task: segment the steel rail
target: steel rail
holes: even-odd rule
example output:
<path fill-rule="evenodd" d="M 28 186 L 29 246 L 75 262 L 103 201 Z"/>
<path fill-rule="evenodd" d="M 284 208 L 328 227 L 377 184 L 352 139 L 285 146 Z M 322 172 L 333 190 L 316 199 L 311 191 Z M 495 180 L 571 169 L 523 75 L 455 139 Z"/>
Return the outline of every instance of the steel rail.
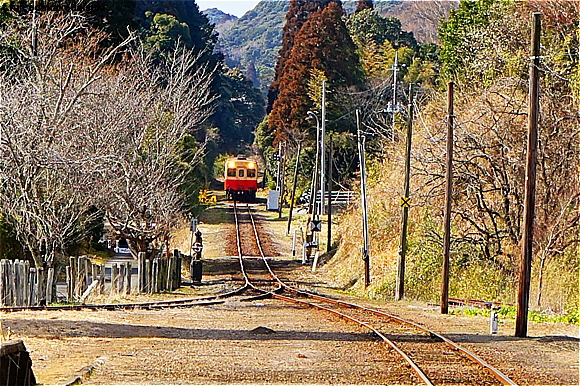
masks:
<path fill-rule="evenodd" d="M 422 369 L 403 351 L 391 340 L 381 333 L 371 325 L 367 323 L 335 310 L 330 309 L 316 304 L 293 298 L 281 295 L 275 292 L 286 289 L 291 288 L 281 281 L 273 271 L 268 263 L 262 248 L 254 218 L 249 207 L 247 207 L 249 215 L 251 220 L 254 233 L 261 256 L 269 273 L 278 284 L 279 286 L 276 290 L 270 291 L 266 291 L 256 288 L 256 290 L 263 292 L 263 297 L 269 297 L 288 302 L 318 309 L 323 311 L 328 312 L 357 324 L 364 328 L 369 329 L 400 355 L 409 365 L 414 371 L 417 376 L 428 386 L 435 386 Z M 241 264 L 243 264 L 241 257 L 240 258 Z"/>
<path fill-rule="evenodd" d="M 271 292 L 280 291 L 282 288 L 278 280 L 278 287 L 271 291 L 265 291 L 258 288 L 251 282 L 248 274 L 245 268 L 244 261 L 244 257 L 241 244 L 240 223 L 238 218 L 237 203 L 234 198 L 234 219 L 235 219 L 238 255 L 240 269 L 245 280 L 245 285 L 253 289 L 254 290 L 262 293 L 255 298 L 262 299 L 267 296 Z M 253 218 L 251 211 L 248 205 L 246 205 L 251 220 L 255 238 L 256 238 L 256 243 L 260 252 L 261 257 L 264 262 L 266 261 L 265 257 Z M 266 263 L 266 268 L 267 266 L 271 276 L 273 273 L 267 263 Z"/>
<path fill-rule="evenodd" d="M 499 381 L 505 385 L 517 385 L 509 377 L 494 367 L 490 365 L 485 361 L 474 353 L 468 350 L 463 348 L 448 338 L 442 335 L 413 322 L 406 320 L 394 315 L 386 313 L 382 311 L 338 300 L 325 297 L 307 292 L 294 289 L 288 286 L 284 286 L 285 289 L 300 295 L 333 304 L 356 309 L 389 319 L 423 332 L 428 334 L 433 337 L 438 339 L 443 342 L 452 349 L 459 352 L 483 367 L 495 377 Z"/>
<path fill-rule="evenodd" d="M 392 320 L 425 333 L 441 341 L 453 350 L 460 353 L 469 359 L 475 362 L 481 366 L 500 382 L 504 385 L 517 385 L 514 381 L 497 369 L 489 364 L 474 353 L 460 346 L 448 338 L 442 335 L 413 322 L 408 321 L 397 316 L 378 310 L 330 298 L 293 288 L 281 281 L 273 271 L 262 253 L 266 267 L 274 279 L 278 282 L 282 289 L 295 294 L 328 303 L 349 308 L 357 309 L 361 311 L 369 313 Z M 255 225 L 253 217 L 250 211 L 250 216 L 254 225 Z M 273 297 L 283 296 L 282 295 L 272 294 Z"/>
<path fill-rule="evenodd" d="M 362 327 L 369 329 L 400 355 L 413 369 L 418 377 L 428 386 L 435 386 L 429 378 L 419 366 L 403 351 L 392 341 L 368 323 L 352 317 L 339 311 L 301 300 L 288 297 L 273 293 L 271 297 L 288 302 L 289 302 L 315 308 L 334 314 L 342 318 L 358 324 Z"/>

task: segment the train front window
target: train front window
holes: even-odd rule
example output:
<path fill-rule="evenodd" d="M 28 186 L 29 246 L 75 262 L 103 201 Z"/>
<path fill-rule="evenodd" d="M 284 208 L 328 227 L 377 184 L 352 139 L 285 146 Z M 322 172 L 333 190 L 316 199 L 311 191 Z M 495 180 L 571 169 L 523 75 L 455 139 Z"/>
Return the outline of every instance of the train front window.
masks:
<path fill-rule="evenodd" d="M 227 171 L 227 176 L 230 177 L 235 177 L 236 175 L 236 169 L 234 168 L 228 168 Z"/>
<path fill-rule="evenodd" d="M 247 177 L 256 177 L 256 169 L 248 169 L 247 172 Z"/>
<path fill-rule="evenodd" d="M 238 172 L 238 177 L 244 177 L 244 169 L 239 169 Z"/>

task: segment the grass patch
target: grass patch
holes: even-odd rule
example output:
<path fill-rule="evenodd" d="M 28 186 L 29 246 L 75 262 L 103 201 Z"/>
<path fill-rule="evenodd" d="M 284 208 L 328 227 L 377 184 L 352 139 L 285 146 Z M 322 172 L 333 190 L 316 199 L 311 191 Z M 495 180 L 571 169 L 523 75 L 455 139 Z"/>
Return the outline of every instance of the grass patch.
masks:
<path fill-rule="evenodd" d="M 537 311 L 531 310 L 528 313 L 528 320 L 537 323 L 563 323 L 580 325 L 580 309 L 572 310 L 562 315 L 549 315 Z M 480 316 L 489 317 L 491 310 L 487 309 L 471 308 L 458 308 L 450 311 L 450 313 L 455 315 L 476 316 Z M 510 319 L 515 320 L 517 315 L 517 306 L 501 306 L 497 311 L 500 318 L 503 319 Z"/>

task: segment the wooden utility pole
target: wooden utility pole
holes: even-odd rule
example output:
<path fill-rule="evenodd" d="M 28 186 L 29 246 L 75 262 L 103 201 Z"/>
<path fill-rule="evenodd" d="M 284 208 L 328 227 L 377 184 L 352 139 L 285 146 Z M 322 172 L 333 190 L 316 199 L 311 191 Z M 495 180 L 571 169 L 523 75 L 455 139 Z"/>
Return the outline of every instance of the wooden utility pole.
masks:
<path fill-rule="evenodd" d="M 409 84 L 409 91 L 408 117 L 407 128 L 406 148 L 405 169 L 404 194 L 401 199 L 402 213 L 402 224 L 400 246 L 397 264 L 397 272 L 395 292 L 395 300 L 402 300 L 404 296 L 405 263 L 407 247 L 407 242 L 408 214 L 410 203 L 410 163 L 412 134 L 413 112 L 413 84 Z"/>
<path fill-rule="evenodd" d="M 447 135 L 446 174 L 446 187 L 445 196 L 444 219 L 443 257 L 442 280 L 441 303 L 441 314 L 448 314 L 449 271 L 450 261 L 450 241 L 451 231 L 450 227 L 451 219 L 451 205 L 453 172 L 452 168 L 453 162 L 453 145 L 454 141 L 453 128 L 453 121 L 454 117 L 453 106 L 453 102 L 454 82 L 448 82 L 448 104 Z"/>
<path fill-rule="evenodd" d="M 321 192 L 320 215 L 323 215 L 325 212 L 325 153 L 325 138 L 326 116 L 326 83 L 324 80 L 322 83 L 322 96 L 321 117 L 321 121 L 320 128 L 321 126 L 320 143 L 320 190 Z"/>
<path fill-rule="evenodd" d="M 541 13 L 533 13 L 533 22 L 531 34 L 531 49 L 529 93 L 528 132 L 525 186 L 524 216 L 522 230 L 522 249 L 518 295 L 518 302 L 515 337 L 527 337 L 527 331 L 529 296 L 532 257 L 533 253 L 533 224 L 535 212 L 536 167 L 537 155 L 538 119 L 539 103 L 539 88 L 538 84 L 539 72 L 541 17 Z"/>
<path fill-rule="evenodd" d="M 327 253 L 330 252 L 332 245 L 332 196 L 331 198 L 333 188 L 332 183 L 332 161 L 333 155 L 332 138 L 329 132 L 329 152 L 327 173 L 328 185 L 328 202 L 327 223 L 328 221 L 327 228 Z"/>
<path fill-rule="evenodd" d="M 364 245 L 362 249 L 362 253 L 364 262 L 364 271 L 365 289 L 370 285 L 370 259 L 369 254 L 370 244 L 368 226 L 368 215 L 366 193 L 366 171 L 365 148 L 365 136 L 361 135 L 360 122 L 360 112 L 357 108 L 356 112 L 357 132 L 359 156 L 359 160 L 361 177 L 361 199 L 363 227 L 363 233 Z"/>
<path fill-rule="evenodd" d="M 286 235 L 288 236 L 290 232 L 294 204 L 298 172 L 299 162 L 301 150 L 301 142 L 299 142 L 297 151 L 295 167 L 293 179 L 293 184 L 290 202 L 290 210 L 288 219 L 287 230 Z"/>

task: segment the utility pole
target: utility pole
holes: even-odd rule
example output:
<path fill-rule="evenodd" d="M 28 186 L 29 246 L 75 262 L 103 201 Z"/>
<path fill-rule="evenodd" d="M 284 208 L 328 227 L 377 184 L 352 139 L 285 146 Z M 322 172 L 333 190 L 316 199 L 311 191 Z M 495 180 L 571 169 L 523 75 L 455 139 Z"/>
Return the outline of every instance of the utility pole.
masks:
<path fill-rule="evenodd" d="M 286 235 L 288 236 L 290 232 L 293 211 L 294 205 L 295 196 L 297 181 L 298 169 L 301 150 L 301 142 L 299 142 L 297 151 L 295 167 L 293 179 L 293 184 L 290 203 L 290 210 L 288 220 Z"/>
<path fill-rule="evenodd" d="M 453 135 L 453 121 L 454 117 L 453 106 L 453 102 L 454 82 L 448 82 L 448 99 L 447 103 L 448 107 L 447 128 L 447 142 L 446 165 L 446 185 L 445 196 L 444 219 L 443 255 L 442 283 L 441 300 L 441 314 L 448 314 L 449 271 L 450 261 L 450 241 L 451 205 L 453 172 L 452 168 L 453 160 L 453 144 L 454 140 Z"/>
<path fill-rule="evenodd" d="M 276 186 L 276 189 L 279 193 L 280 191 L 280 185 L 281 165 L 281 142 L 282 141 L 278 142 L 277 165 Z"/>
<path fill-rule="evenodd" d="M 325 109 L 326 99 L 325 80 L 322 83 L 322 96 L 321 117 L 320 158 L 320 174 L 321 172 L 320 181 L 321 200 L 320 213 L 322 216 L 325 212 L 325 189 L 324 185 L 325 177 L 325 125 L 326 121 L 325 116 L 326 116 Z"/>
<path fill-rule="evenodd" d="M 286 142 L 285 142 L 281 144 L 280 161 L 280 186 L 279 199 L 278 218 L 281 218 L 282 216 L 283 197 L 285 188 L 285 170 L 286 146 Z"/>
<path fill-rule="evenodd" d="M 333 171 L 332 167 L 333 151 L 332 138 L 329 132 L 329 148 L 328 167 L 327 171 L 328 187 L 328 198 L 327 227 L 327 253 L 330 252 L 332 244 L 332 198 L 331 196 L 333 188 L 332 177 Z"/>
<path fill-rule="evenodd" d="M 396 50 L 394 63 L 393 68 L 393 95 L 392 108 L 393 112 L 392 119 L 392 133 L 391 138 L 394 143 L 395 139 L 396 118 L 397 106 L 397 81 L 398 59 L 398 50 Z"/>
<path fill-rule="evenodd" d="M 529 93 L 528 134 L 525 185 L 524 217 L 523 222 L 522 250 L 518 294 L 518 302 L 515 337 L 527 337 L 527 330 L 531 265 L 533 253 L 533 225 L 535 213 L 536 170 L 539 103 L 539 88 L 538 83 L 539 75 L 541 20 L 541 13 L 533 13 L 533 21 L 531 35 L 531 49 Z"/>
<path fill-rule="evenodd" d="M 410 163 L 412 134 L 413 114 L 413 84 L 409 84 L 409 91 L 408 117 L 407 128 L 406 150 L 405 167 L 404 195 L 401 199 L 402 213 L 402 218 L 401 237 L 399 253 L 397 264 L 397 271 L 395 293 L 395 300 L 402 300 L 404 296 L 405 260 L 406 260 L 407 242 L 408 214 L 410 203 Z"/>
<path fill-rule="evenodd" d="M 369 253 L 370 245 L 368 227 L 368 217 L 366 193 L 366 171 L 365 148 L 365 136 L 361 135 L 360 112 L 357 108 L 356 113 L 359 160 L 361 177 L 361 199 L 363 227 L 363 233 L 364 245 L 362 249 L 362 253 L 364 262 L 364 271 L 365 289 L 370 285 L 370 260 Z"/>
<path fill-rule="evenodd" d="M 314 117 L 316 121 L 316 154 L 315 165 L 313 171 L 313 179 L 312 179 L 309 210 L 312 215 L 311 220 L 317 219 L 316 199 L 317 197 L 316 191 L 318 187 L 319 163 L 319 156 L 320 148 L 319 144 L 320 130 L 320 126 L 318 117 L 313 111 L 308 111 L 307 113 L 309 117 Z"/>

